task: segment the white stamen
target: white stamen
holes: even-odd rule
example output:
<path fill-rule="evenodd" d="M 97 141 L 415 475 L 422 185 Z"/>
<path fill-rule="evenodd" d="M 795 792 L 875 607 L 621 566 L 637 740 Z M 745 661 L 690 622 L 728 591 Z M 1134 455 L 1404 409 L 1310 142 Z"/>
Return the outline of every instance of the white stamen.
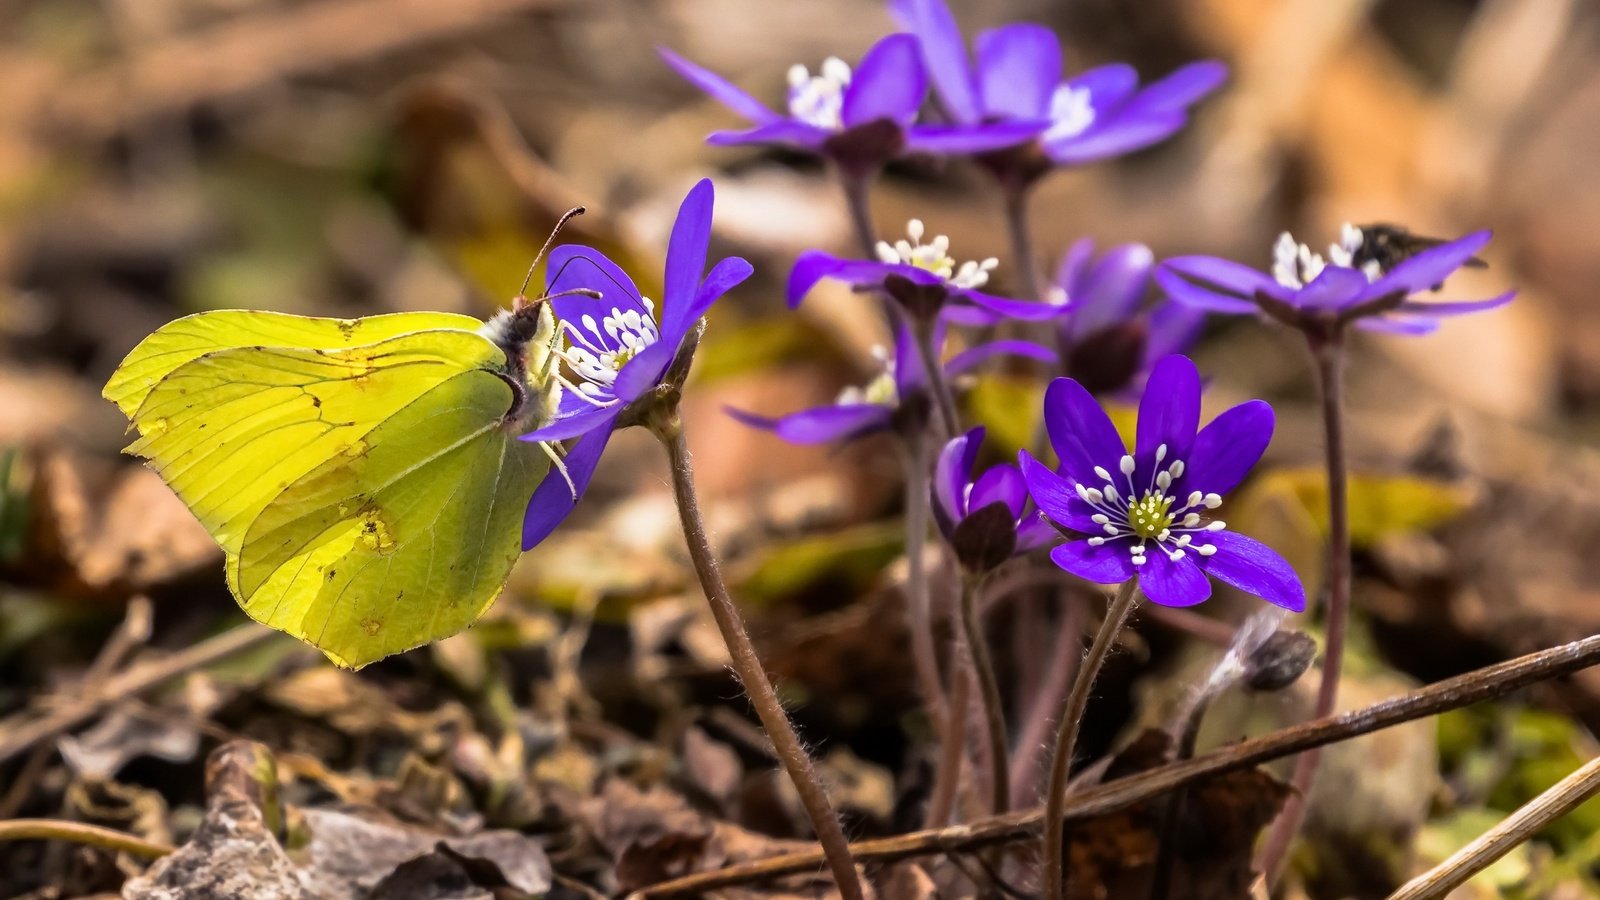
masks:
<path fill-rule="evenodd" d="M 1119 463 L 1120 471 L 1125 475 L 1132 475 L 1135 470 L 1136 464 L 1134 458 L 1130 455 L 1124 455 Z"/>

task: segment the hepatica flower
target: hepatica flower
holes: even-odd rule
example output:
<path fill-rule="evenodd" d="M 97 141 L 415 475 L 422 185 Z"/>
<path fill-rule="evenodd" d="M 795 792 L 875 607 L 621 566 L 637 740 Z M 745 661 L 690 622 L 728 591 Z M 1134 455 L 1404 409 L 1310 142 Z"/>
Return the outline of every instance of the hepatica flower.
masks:
<path fill-rule="evenodd" d="M 712 133 L 707 142 L 718 145 L 781 144 L 850 161 L 881 164 L 906 149 L 933 151 L 960 149 L 976 152 L 1013 144 L 1038 132 L 1038 127 L 1011 123 L 981 135 L 943 125 L 915 125 L 927 92 L 927 77 L 913 36 L 899 33 L 881 39 L 866 54 L 855 69 L 837 57 L 827 57 L 814 74 L 802 63 L 789 68 L 787 103 L 780 113 L 721 77 L 662 47 L 660 56 L 685 79 L 751 123 L 747 130 Z"/>
<path fill-rule="evenodd" d="M 1073 312 L 1058 321 L 1056 337 L 1067 375 L 1097 395 L 1140 384 L 1157 360 L 1186 350 L 1199 335 L 1206 313 L 1168 300 L 1148 309 L 1143 306 L 1154 267 L 1154 255 L 1142 244 L 1121 244 L 1096 256 L 1094 242 L 1086 238 L 1075 243 L 1062 258 L 1051 293 L 1059 299 L 1072 298 Z"/>
<path fill-rule="evenodd" d="M 1101 66 L 1064 81 L 1061 46 L 1052 30 L 1036 24 L 1014 23 L 981 33 L 975 41 L 975 57 L 969 57 L 957 24 L 944 0 L 891 0 L 890 8 L 902 25 L 917 36 L 925 65 L 947 113 L 959 127 L 980 135 L 1006 123 L 1043 123 L 1043 130 L 1037 134 L 1038 147 L 1051 164 L 1072 166 L 1134 151 L 1162 141 L 1186 125 L 1189 107 L 1217 88 L 1227 76 L 1223 64 L 1211 60 L 1184 66 L 1163 79 L 1141 88 L 1136 71 L 1123 63 Z"/>
<path fill-rule="evenodd" d="M 787 442 L 798 444 L 818 444 L 850 440 L 878 432 L 921 428 L 921 416 L 927 415 L 928 383 L 910 331 L 903 323 L 897 326 L 893 351 L 877 350 L 884 369 L 864 385 L 845 387 L 834 403 L 772 418 L 732 408 L 726 410 L 743 423 L 769 431 Z M 979 344 L 951 356 L 943 365 L 946 376 L 960 375 L 996 355 L 1017 355 L 1053 364 L 1057 356 L 1045 347 L 1023 340 L 1002 340 Z M 934 354 L 941 357 L 947 333 L 944 324 L 939 321 L 932 330 Z"/>
<path fill-rule="evenodd" d="M 980 426 L 949 441 L 938 456 L 933 483 L 935 520 L 964 568 L 979 573 L 991 570 L 1013 556 L 1047 544 L 1057 537 L 1054 530 L 1034 513 L 1020 469 L 1008 463 L 997 464 L 975 475 L 974 469 L 985 432 Z"/>
<path fill-rule="evenodd" d="M 1207 311 L 1236 314 L 1263 311 L 1299 327 L 1351 323 L 1368 330 L 1415 335 L 1434 332 L 1446 317 L 1504 306 L 1515 296 L 1515 290 L 1488 299 L 1439 302 L 1413 299 L 1414 295 L 1437 288 L 1459 268 L 1476 262 L 1475 255 L 1490 241 L 1490 231 L 1480 231 L 1398 258 L 1387 247 L 1386 230 L 1345 224 L 1338 243 L 1330 245 L 1324 257 L 1284 232 L 1273 246 L 1271 272 L 1262 272 L 1232 261 L 1206 256 L 1177 257 L 1163 262 L 1155 275 L 1162 288 L 1175 300 Z"/>
<path fill-rule="evenodd" d="M 940 234 L 924 244 L 925 226 L 919 219 L 909 221 L 907 238 L 892 243 L 879 241 L 876 260 L 845 259 L 819 250 L 806 251 L 798 257 L 788 280 L 787 297 L 790 308 L 796 307 L 818 282 L 824 279 L 842 280 L 858 290 L 881 290 L 896 300 L 911 316 L 940 316 L 951 322 L 964 325 L 992 325 L 1009 318 L 1030 321 L 1050 320 L 1069 311 L 1066 301 L 1055 303 L 1027 301 L 998 296 L 981 290 L 999 264 L 996 258 L 959 262 L 949 254 L 949 237 Z"/>
<path fill-rule="evenodd" d="M 547 262 L 549 295 L 580 288 L 600 293 L 602 300 L 579 296 L 559 297 L 551 301 L 560 324 L 562 345 L 556 352 L 566 371 L 558 375 L 563 388 L 557 414 L 548 425 L 522 436 L 523 441 L 553 441 L 577 438 L 564 461 L 565 472 L 552 469 L 533 494 L 524 523 L 524 550 L 540 542 L 566 517 L 586 489 L 617 420 L 629 404 L 658 387 L 686 339 L 715 300 L 747 278 L 753 270 L 745 259 L 730 256 L 705 273 L 715 194 L 710 180 L 702 180 L 688 193 L 679 210 L 669 239 L 660 311 L 652 300 L 642 296 L 630 277 L 604 255 L 586 246 L 564 245 L 552 251 Z"/>
<path fill-rule="evenodd" d="M 1033 500 L 1055 524 L 1082 536 L 1052 550 L 1051 559 L 1063 570 L 1097 583 L 1121 583 L 1133 577 L 1150 601 L 1167 606 L 1191 606 L 1210 597 L 1212 577 L 1291 611 L 1304 611 L 1306 593 L 1292 568 L 1268 546 L 1228 529 L 1224 521 L 1215 517 L 1225 495 L 1242 481 L 1267 447 L 1275 424 L 1271 406 L 1256 399 L 1229 409 L 1198 431 L 1201 385 L 1195 365 L 1184 356 L 1169 356 L 1158 362 L 1148 381 L 1139 406 L 1135 451 L 1129 453 L 1105 412 L 1082 386 L 1072 379 L 1056 379 L 1046 391 L 1044 414 L 1049 437 L 1061 463 L 1057 473 L 1023 450 L 1020 467 Z"/>

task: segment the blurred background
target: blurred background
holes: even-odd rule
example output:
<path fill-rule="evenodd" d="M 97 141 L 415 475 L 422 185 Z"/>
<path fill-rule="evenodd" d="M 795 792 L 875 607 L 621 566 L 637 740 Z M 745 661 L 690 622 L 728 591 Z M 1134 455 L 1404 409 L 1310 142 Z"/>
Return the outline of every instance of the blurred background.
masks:
<path fill-rule="evenodd" d="M 751 259 L 758 276 L 717 306 L 689 396 L 691 439 L 713 522 L 770 663 L 848 794 L 856 832 L 890 832 L 926 782 L 900 628 L 899 462 L 888 440 L 835 449 L 795 449 L 727 419 L 724 404 L 776 414 L 820 403 L 872 374 L 877 321 L 852 294 L 820 291 L 796 314 L 781 303 L 787 266 L 803 248 L 849 249 L 843 197 L 822 165 L 784 152 L 705 147 L 705 133 L 742 123 L 670 73 L 653 50 L 666 45 L 776 104 L 790 63 L 854 58 L 893 25 L 874 0 L 765 4 L 726 0 L 10 0 L 0 3 L 0 717 L 0 817 L 55 814 L 181 840 L 195 824 L 203 749 L 240 734 L 356 778 L 394 779 L 401 758 L 440 764 L 444 748 L 521 736 L 535 796 L 515 811 L 466 803 L 490 821 L 524 826 L 625 769 L 699 779 L 701 805 L 769 833 L 795 832 L 783 792 L 741 766 L 761 758 L 682 560 L 660 455 L 643 435 L 621 434 L 573 523 L 521 563 L 507 596 L 473 633 L 348 676 L 286 641 L 256 644 L 109 717 L 100 703 L 75 745 L 5 743 L 6 729 L 144 659 L 194 646 L 244 620 L 224 590 L 216 547 L 155 476 L 119 456 L 126 422 L 98 390 L 126 351 L 166 320 L 205 309 L 248 306 L 317 316 L 442 309 L 486 317 L 507 302 L 560 211 L 589 207 L 563 238 L 595 244 L 629 267 L 652 296 L 673 211 L 695 179 L 717 179 L 716 247 Z M 1047 267 L 1078 236 L 1267 264 L 1278 231 L 1325 245 L 1343 222 L 1395 222 L 1431 236 L 1494 228 L 1487 269 L 1462 272 L 1445 296 L 1521 291 L 1510 308 L 1453 322 L 1429 339 L 1361 338 L 1350 370 L 1360 629 L 1348 705 L 1600 630 L 1600 307 L 1592 298 L 1600 277 L 1600 7 L 1578 0 L 1069 0 L 951 1 L 966 33 L 1020 18 L 1048 23 L 1064 37 L 1068 72 L 1121 59 L 1152 79 L 1194 58 L 1223 58 L 1234 76 L 1175 141 L 1122 160 L 1054 174 L 1039 187 L 1031 222 Z M 1396 730 L 1336 750 L 1314 822 L 1324 865 L 1303 886 L 1314 896 L 1368 895 L 1462 842 L 1596 752 L 1600 673 L 1589 672 L 1503 703 Z M 1309 368 L 1293 335 L 1246 320 L 1212 323 L 1197 350 L 1212 412 L 1252 395 L 1279 404 L 1279 435 L 1231 523 L 1264 535 L 1318 583 L 1320 445 Z M 958 259 L 1000 256 L 999 293 L 1009 266 L 1000 205 L 981 172 L 942 160 L 906 159 L 889 170 L 873 197 L 879 231 L 897 235 L 911 216 L 950 236 Z M 1148 622 L 1108 683 L 1089 743 L 1103 751 L 1135 722 L 1160 723 L 1190 664 L 1215 655 L 1184 632 Z M 1552 896 L 1583 896 L 1600 853 L 1600 807 L 1590 803 L 1477 885 L 1533 884 Z M 67 896 L 116 889 L 129 863 L 92 852 L 0 844 L 0 895 Z M 999 375 L 975 387 L 969 408 L 1003 435 L 1027 435 L 1030 386 Z M 1297 716 L 1291 697 L 1240 711 L 1220 741 Z M 1009 655 L 1019 684 L 1051 651 L 1048 636 L 1021 634 Z M 1225 597 L 1205 612 L 1236 622 L 1251 606 Z M 337 794 L 304 763 L 298 778 Z"/>

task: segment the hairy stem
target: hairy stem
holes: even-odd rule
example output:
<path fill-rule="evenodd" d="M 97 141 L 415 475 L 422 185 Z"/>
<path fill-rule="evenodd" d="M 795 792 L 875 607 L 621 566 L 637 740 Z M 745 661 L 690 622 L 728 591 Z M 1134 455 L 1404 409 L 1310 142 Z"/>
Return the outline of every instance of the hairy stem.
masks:
<path fill-rule="evenodd" d="M 1310 348 L 1316 363 L 1324 429 L 1329 522 L 1326 569 L 1328 596 L 1323 661 L 1313 718 L 1325 718 L 1336 709 L 1350 611 L 1351 569 L 1347 473 L 1343 423 L 1343 382 L 1344 348 L 1342 331 L 1336 330 L 1330 337 L 1311 339 Z M 1313 749 L 1297 758 L 1290 781 L 1291 793 L 1268 835 L 1257 859 L 1257 870 L 1265 873 L 1269 885 L 1276 884 L 1283 872 L 1289 850 L 1304 821 L 1307 804 L 1321 758 L 1321 749 Z"/>
<path fill-rule="evenodd" d="M 1035 259 L 1031 233 L 1028 222 L 1028 206 L 1030 187 L 1007 188 L 1004 192 L 1006 222 L 1012 248 L 1013 265 L 1016 270 L 1020 297 L 1043 301 L 1042 282 Z"/>
<path fill-rule="evenodd" d="M 865 259 L 876 259 L 877 237 L 870 209 L 870 184 L 874 173 L 858 173 L 850 171 L 843 167 L 838 167 L 837 171 L 846 201 L 855 237 L 860 251 Z"/>
<path fill-rule="evenodd" d="M 750 640 L 739 611 L 728 590 L 708 538 L 698 504 L 689 452 L 680 421 L 674 410 L 669 421 L 654 428 L 670 459 L 674 494 L 689 554 L 718 626 L 729 651 L 734 670 L 772 742 L 779 759 L 795 787 L 842 896 L 848 900 L 863 900 L 863 893 L 849 846 L 838 818 L 802 744 L 794 730 Z"/>
<path fill-rule="evenodd" d="M 1150 896 L 1151 900 L 1167 900 L 1171 893 L 1171 884 L 1177 853 L 1178 828 L 1183 816 L 1188 792 L 1187 788 L 1179 788 L 1173 792 L 1164 805 L 1158 830 L 1158 847 Z M 1178 762 L 1188 761 L 1194 757 L 1199 735 L 1205 716 L 1213 701 L 1229 682 L 1207 684 L 1185 709 L 1181 718 L 1174 758 Z"/>
<path fill-rule="evenodd" d="M 950 714 L 941 684 L 925 556 L 928 529 L 930 494 L 928 452 L 928 435 L 919 431 L 907 440 L 905 481 L 906 487 L 906 554 L 908 566 L 906 589 L 910 638 L 913 665 L 926 710 L 935 732 L 943 743 L 951 729 L 959 732 L 960 726 Z M 930 805 L 925 826 L 934 827 L 934 806 Z M 942 761 L 935 782 L 944 776 Z"/>
<path fill-rule="evenodd" d="M 1040 762 L 1047 745 L 1046 741 L 1054 715 L 1068 696 L 1083 658 L 1082 633 L 1084 605 L 1064 590 L 1062 599 L 1068 601 L 1062 619 L 1055 628 L 1055 640 L 1050 665 L 1028 711 L 1011 763 L 1013 778 L 1011 801 L 1013 807 L 1025 807 L 1034 799 L 1039 788 Z"/>
<path fill-rule="evenodd" d="M 947 708 L 949 727 L 939 734 L 941 740 L 934 782 L 925 818 L 928 828 L 940 828 L 950 823 L 961 784 L 961 769 L 966 756 L 963 726 L 966 720 L 972 691 L 972 680 L 964 673 L 952 673 L 951 691 Z"/>
<path fill-rule="evenodd" d="M 959 611 L 960 624 L 980 693 L 989 753 L 990 813 L 997 814 L 1005 812 L 1008 808 L 1010 792 L 1008 772 L 1009 751 L 1003 701 L 997 676 L 979 615 L 977 597 L 983 580 L 976 576 L 964 576 Z"/>
<path fill-rule="evenodd" d="M 1120 588 L 1109 605 L 1103 622 L 1076 675 L 1072 689 L 1058 717 L 1058 729 L 1049 772 L 1044 810 L 1043 851 L 1045 862 L 1045 900 L 1059 900 L 1064 897 L 1065 881 L 1065 822 L 1063 816 L 1068 778 L 1077 738 L 1093 684 L 1116 638 L 1131 612 L 1137 592 L 1137 578 L 1129 578 Z"/>
<path fill-rule="evenodd" d="M 932 321 L 924 321 L 920 317 L 912 316 L 911 323 L 918 354 L 923 367 L 938 422 L 946 439 L 952 438 L 959 434 L 959 419 L 952 394 L 944 374 L 933 339 L 935 328 Z"/>

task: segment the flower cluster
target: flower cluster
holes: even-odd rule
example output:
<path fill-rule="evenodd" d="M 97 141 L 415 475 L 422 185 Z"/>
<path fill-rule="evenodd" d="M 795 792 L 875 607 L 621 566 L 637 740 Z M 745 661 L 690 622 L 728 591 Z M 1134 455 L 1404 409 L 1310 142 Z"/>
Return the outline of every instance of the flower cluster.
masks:
<path fill-rule="evenodd" d="M 1508 303 L 1515 295 L 1515 290 L 1487 299 L 1447 302 L 1413 299 L 1417 294 L 1438 289 L 1452 273 L 1476 261 L 1475 256 L 1490 241 L 1489 231 L 1479 231 L 1448 242 L 1436 242 L 1412 255 L 1386 250 L 1388 232 L 1381 226 L 1359 227 L 1347 224 L 1342 227 L 1339 241 L 1329 246 L 1325 257 L 1284 231 L 1273 246 L 1271 267 L 1266 273 L 1229 260 L 1205 256 L 1183 256 L 1164 261 L 1156 275 L 1159 284 L 1174 300 L 1205 311 L 1233 314 L 1265 312 L 1299 327 L 1314 327 L 1320 322 L 1349 323 L 1361 329 L 1408 335 L 1427 334 L 1439 328 L 1442 318 L 1492 309 Z"/>

